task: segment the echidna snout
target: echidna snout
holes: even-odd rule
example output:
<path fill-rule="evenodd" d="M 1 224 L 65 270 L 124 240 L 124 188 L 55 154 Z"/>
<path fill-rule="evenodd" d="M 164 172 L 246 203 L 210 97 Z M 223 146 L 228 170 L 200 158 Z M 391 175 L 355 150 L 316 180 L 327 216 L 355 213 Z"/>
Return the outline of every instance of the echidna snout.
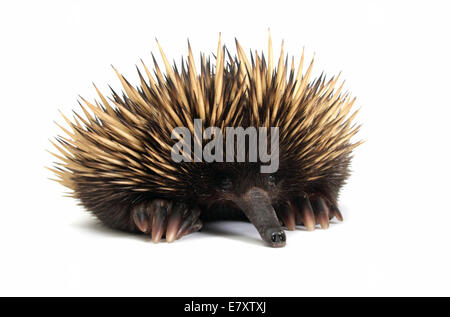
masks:
<path fill-rule="evenodd" d="M 274 247 L 280 247 L 285 245 L 286 241 L 286 237 L 284 232 L 282 229 L 276 213 L 269 198 L 268 193 L 263 189 L 256 187 L 252 187 L 243 195 L 234 199 L 236 204 L 244 213 L 257 229 L 261 237 L 265 242 Z"/>

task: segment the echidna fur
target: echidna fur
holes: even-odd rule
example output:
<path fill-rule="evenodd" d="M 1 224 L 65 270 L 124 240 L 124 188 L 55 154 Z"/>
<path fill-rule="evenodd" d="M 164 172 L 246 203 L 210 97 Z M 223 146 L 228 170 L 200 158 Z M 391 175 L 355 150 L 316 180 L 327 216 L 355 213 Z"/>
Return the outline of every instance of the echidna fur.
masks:
<path fill-rule="evenodd" d="M 273 247 L 285 246 L 286 239 L 284 228 L 292 230 L 301 225 L 308 230 L 314 230 L 317 224 L 326 229 L 332 217 L 343 220 L 337 205 L 338 193 L 348 176 L 352 150 L 361 143 L 350 141 L 360 128 L 352 123 L 357 111 L 351 110 L 355 101 L 337 85 L 339 76 L 326 80 L 324 75 L 310 81 L 313 63 L 303 72 L 304 54 L 296 70 L 293 59 L 290 67 L 284 56 L 283 47 L 276 67 L 274 67 L 271 39 L 269 34 L 268 59 L 254 51 L 249 60 L 236 40 L 237 57 L 232 58 L 219 39 L 215 68 L 206 56 L 201 54 L 199 74 L 196 67 L 190 45 L 187 62 L 182 61 L 180 71 L 176 65 L 171 66 L 158 43 L 166 71 L 164 75 L 154 58 L 154 74 L 142 63 L 145 76 L 138 70 L 141 85 L 134 87 L 115 70 L 124 90 L 121 96 L 112 90 L 112 99 L 105 98 L 97 88 L 100 100 L 93 103 L 83 99 L 84 105 L 80 103 L 83 115 L 76 113 L 72 121 L 63 116 L 71 131 L 61 127 L 67 135 L 57 137 L 58 144 L 54 143 L 60 154 L 54 154 L 59 160 L 51 170 L 58 176 L 57 181 L 71 189 L 71 195 L 106 225 L 112 228 L 151 235 L 153 241 L 157 242 L 164 238 L 169 242 L 200 229 L 203 221 L 223 218 L 233 214 L 252 222 L 265 242 Z M 224 134 L 224 127 L 279 127 L 279 170 L 271 174 L 261 174 L 259 167 L 262 162 L 219 163 L 191 162 L 175 163 L 171 158 L 171 149 L 176 141 L 170 137 L 172 129 L 180 126 L 187 127 L 192 131 L 194 118 L 200 118 L 205 125 L 220 127 Z"/>

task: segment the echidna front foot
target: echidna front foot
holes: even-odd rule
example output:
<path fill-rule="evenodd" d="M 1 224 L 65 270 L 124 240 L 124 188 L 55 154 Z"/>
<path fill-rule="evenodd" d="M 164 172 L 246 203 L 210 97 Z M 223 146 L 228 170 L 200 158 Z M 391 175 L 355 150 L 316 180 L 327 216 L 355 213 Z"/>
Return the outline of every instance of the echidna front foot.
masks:
<path fill-rule="evenodd" d="M 179 202 L 173 202 L 161 199 L 156 199 L 149 202 L 142 202 L 133 207 L 132 212 L 132 218 L 137 228 L 142 232 L 151 236 L 153 242 L 158 243 L 164 236 L 167 242 L 171 242 L 182 237 L 183 236 L 201 229 L 202 223 L 199 218 L 200 214 L 200 210 L 197 208 L 189 208 L 185 203 Z"/>
<path fill-rule="evenodd" d="M 293 202 L 289 202 L 282 206 L 278 211 L 278 215 L 281 221 L 288 230 L 294 230 L 297 225 L 303 225 L 307 231 L 314 231 L 318 223 L 322 229 L 328 229 L 330 221 L 334 216 L 339 221 L 343 221 L 342 215 L 336 205 L 332 203 L 326 198 L 319 194 L 304 194 Z"/>

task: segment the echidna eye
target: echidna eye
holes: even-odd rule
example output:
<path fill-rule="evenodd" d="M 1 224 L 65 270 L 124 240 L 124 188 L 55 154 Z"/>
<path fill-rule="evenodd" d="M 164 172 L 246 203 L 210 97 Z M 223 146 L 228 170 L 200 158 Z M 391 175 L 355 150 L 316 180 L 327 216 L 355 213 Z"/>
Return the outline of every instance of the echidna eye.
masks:
<path fill-rule="evenodd" d="M 269 175 L 268 178 L 268 185 L 271 186 L 275 186 L 276 184 L 276 177 L 273 175 Z"/>
<path fill-rule="evenodd" d="M 220 180 L 220 185 L 221 189 L 226 190 L 227 190 L 231 189 L 233 184 L 232 183 L 231 179 L 229 177 L 225 177 Z"/>

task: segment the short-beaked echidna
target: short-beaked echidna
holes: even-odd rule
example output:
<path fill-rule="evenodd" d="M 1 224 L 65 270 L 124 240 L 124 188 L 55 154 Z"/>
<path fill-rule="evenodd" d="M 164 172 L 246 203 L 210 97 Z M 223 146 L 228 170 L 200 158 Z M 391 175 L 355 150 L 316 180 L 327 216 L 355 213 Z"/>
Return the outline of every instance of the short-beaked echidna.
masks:
<path fill-rule="evenodd" d="M 338 192 L 348 176 L 352 150 L 361 143 L 350 141 L 360 128 L 352 122 L 357 112 L 352 110 L 355 99 L 342 92 L 342 85 L 337 85 L 339 76 L 326 80 L 324 75 L 311 81 L 312 62 L 303 73 L 304 54 L 297 68 L 285 58 L 282 46 L 278 64 L 274 66 L 271 40 L 269 35 L 268 59 L 254 51 L 248 58 L 236 40 L 237 56 L 233 58 L 219 40 L 214 68 L 208 57 L 201 53 L 200 70 L 196 68 L 189 42 L 187 63 L 182 60 L 181 66 L 171 66 L 158 43 L 166 71 L 162 72 L 154 59 L 154 76 L 142 62 L 146 78 L 138 71 L 141 86 L 134 87 L 115 70 L 125 91 L 120 95 L 112 90 L 112 98 L 106 98 L 97 90 L 100 100 L 93 103 L 81 98 L 84 104 L 80 104 L 83 115 L 76 113 L 72 121 L 64 117 L 71 130 L 61 127 L 67 136 L 58 136 L 54 145 L 60 153 L 54 154 L 59 160 L 51 170 L 58 176 L 57 181 L 71 189 L 71 195 L 80 200 L 83 206 L 109 227 L 148 234 L 155 243 L 164 238 L 169 242 L 201 229 L 203 221 L 236 217 L 249 220 L 254 224 L 264 241 L 274 247 L 285 246 L 286 238 L 283 228 L 294 230 L 298 224 L 312 231 L 318 223 L 324 229 L 329 226 L 329 219 L 335 217 L 342 222 L 342 216 L 337 206 Z M 178 148 L 188 161 L 175 162 L 172 157 L 173 146 L 181 139 L 174 138 L 174 128 L 185 127 L 194 134 L 194 119 L 200 119 L 203 126 L 216 127 L 226 137 L 226 127 L 260 128 L 278 127 L 278 170 L 268 173 L 261 173 L 262 160 L 250 161 L 247 150 L 244 161 L 203 161 L 184 152 L 185 148 Z M 206 145 L 205 136 L 197 136 L 187 148 Z M 254 144 L 244 135 L 244 143 L 251 148 Z"/>

